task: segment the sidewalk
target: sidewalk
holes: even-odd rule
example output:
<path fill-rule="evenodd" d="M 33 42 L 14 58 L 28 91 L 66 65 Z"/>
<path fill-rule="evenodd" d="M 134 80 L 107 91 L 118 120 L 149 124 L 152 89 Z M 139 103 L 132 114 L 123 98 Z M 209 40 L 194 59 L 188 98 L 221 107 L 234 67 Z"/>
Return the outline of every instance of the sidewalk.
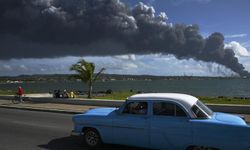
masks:
<path fill-rule="evenodd" d="M 68 113 L 72 113 L 72 114 L 76 113 L 80 113 L 87 110 L 91 108 L 96 108 L 100 106 L 79 105 L 61 104 L 52 103 L 36 102 L 26 102 L 17 104 L 13 104 L 10 100 L 0 100 L 0 108 L 9 108 L 18 109 L 31 110 L 44 111 L 55 112 Z"/>

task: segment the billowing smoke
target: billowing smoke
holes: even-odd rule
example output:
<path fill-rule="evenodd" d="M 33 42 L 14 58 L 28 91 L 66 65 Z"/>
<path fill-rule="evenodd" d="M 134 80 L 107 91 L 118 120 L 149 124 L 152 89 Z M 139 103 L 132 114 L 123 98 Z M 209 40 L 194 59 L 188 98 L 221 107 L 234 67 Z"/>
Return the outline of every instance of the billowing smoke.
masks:
<path fill-rule="evenodd" d="M 173 25 L 168 22 L 167 14 L 163 13 L 156 15 L 154 8 L 141 3 L 131 8 L 118 0 L 0 0 L 0 59 L 21 58 L 35 58 L 90 55 L 100 56 L 105 55 L 138 54 L 149 54 L 158 53 L 175 55 L 179 59 L 186 59 L 191 58 L 208 62 L 215 62 L 225 66 L 242 76 L 250 75 L 239 62 L 232 49 L 224 49 L 224 38 L 222 34 L 216 32 L 212 34 L 207 38 L 203 38 L 200 34 L 198 25 L 193 25 L 177 24 Z"/>

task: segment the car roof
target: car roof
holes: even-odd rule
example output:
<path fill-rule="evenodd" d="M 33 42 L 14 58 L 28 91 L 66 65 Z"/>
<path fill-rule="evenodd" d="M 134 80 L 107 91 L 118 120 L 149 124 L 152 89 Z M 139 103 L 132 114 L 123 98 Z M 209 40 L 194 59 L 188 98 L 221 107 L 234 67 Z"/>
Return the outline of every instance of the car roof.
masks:
<path fill-rule="evenodd" d="M 186 94 L 176 93 L 146 93 L 142 94 L 137 94 L 130 97 L 129 96 L 127 100 L 153 100 L 151 101 L 157 100 L 161 100 L 174 101 L 180 104 L 186 106 L 184 107 L 189 108 L 193 106 L 198 100 L 196 97 Z"/>

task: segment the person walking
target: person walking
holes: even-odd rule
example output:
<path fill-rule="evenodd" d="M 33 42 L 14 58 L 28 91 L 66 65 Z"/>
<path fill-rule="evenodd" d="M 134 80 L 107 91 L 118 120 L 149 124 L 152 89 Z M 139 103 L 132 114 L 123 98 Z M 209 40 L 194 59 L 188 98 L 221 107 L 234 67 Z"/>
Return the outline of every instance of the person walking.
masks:
<path fill-rule="evenodd" d="M 19 101 L 22 102 L 23 102 L 22 98 L 23 94 L 23 88 L 20 86 L 19 85 L 18 91 Z"/>
<path fill-rule="evenodd" d="M 64 89 L 63 94 L 63 98 L 69 98 L 69 97 L 68 93 L 66 89 Z"/>
<path fill-rule="evenodd" d="M 75 96 L 74 91 L 71 91 L 70 94 L 70 98 L 75 98 Z"/>

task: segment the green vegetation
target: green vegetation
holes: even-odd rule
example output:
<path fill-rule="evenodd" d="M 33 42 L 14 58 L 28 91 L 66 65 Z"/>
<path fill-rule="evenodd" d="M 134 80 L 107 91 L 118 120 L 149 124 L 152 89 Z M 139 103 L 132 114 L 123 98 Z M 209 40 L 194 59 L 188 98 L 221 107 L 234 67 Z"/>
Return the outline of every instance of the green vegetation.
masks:
<path fill-rule="evenodd" d="M 77 63 L 72 65 L 70 68 L 71 71 L 74 71 L 78 74 L 72 75 L 71 76 L 71 77 L 77 80 L 79 80 L 87 84 L 88 86 L 88 98 L 92 98 L 92 93 L 93 85 L 97 79 L 98 77 L 105 69 L 103 68 L 96 74 L 94 74 L 95 68 L 95 64 L 90 62 L 85 61 L 84 59 L 80 59 Z"/>
<path fill-rule="evenodd" d="M 0 95 L 11 95 L 15 94 L 15 92 L 11 90 L 0 90 Z"/>
<path fill-rule="evenodd" d="M 127 91 L 121 92 L 122 91 L 118 92 L 114 92 L 110 94 L 107 94 L 103 96 L 94 96 L 94 98 L 99 99 L 104 99 L 119 100 L 124 100 L 128 97 L 137 93 L 133 92 L 125 92 Z"/>
<path fill-rule="evenodd" d="M 17 92 L 17 90 L 0 90 L 0 95 L 15 95 Z M 29 90 L 25 90 L 24 88 L 24 94 L 28 94 L 37 93 L 36 91 Z"/>
<path fill-rule="evenodd" d="M 211 97 L 205 96 L 207 97 L 202 96 L 204 97 L 198 97 L 201 101 L 207 104 L 229 104 L 246 105 L 250 105 L 250 98 L 246 99 L 238 97 Z M 93 98 L 98 99 L 102 99 L 119 100 L 124 100 L 128 97 L 132 95 L 136 94 L 136 92 L 122 91 L 118 91 L 120 92 L 113 92 L 110 94 L 105 94 L 98 96 L 93 95 Z M 12 95 L 16 93 L 18 91 L 6 90 L 0 90 L 0 95 Z M 28 94 L 35 93 L 37 92 L 31 91 L 25 91 L 24 95 L 25 94 Z M 86 96 L 79 96 L 79 98 L 86 98 Z"/>
<path fill-rule="evenodd" d="M 214 104 L 230 104 L 245 105 L 250 105 L 250 100 L 248 97 L 247 99 L 235 97 L 236 98 L 230 97 L 199 97 L 199 99 L 205 103 Z"/>
<path fill-rule="evenodd" d="M 228 97 L 198 97 L 201 101 L 207 104 L 229 104 L 246 105 L 250 105 L 250 99 Z M 105 99 L 120 100 L 124 100 L 128 97 L 134 94 L 137 94 L 134 92 L 114 92 L 110 94 L 106 94 L 105 96 L 96 96 L 93 98 L 100 99 Z"/>

